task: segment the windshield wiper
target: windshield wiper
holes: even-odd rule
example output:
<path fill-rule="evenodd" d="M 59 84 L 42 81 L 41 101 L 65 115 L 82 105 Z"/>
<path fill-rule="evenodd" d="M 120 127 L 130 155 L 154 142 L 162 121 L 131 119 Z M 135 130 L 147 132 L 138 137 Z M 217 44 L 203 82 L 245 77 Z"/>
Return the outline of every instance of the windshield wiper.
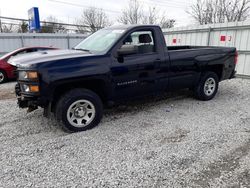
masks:
<path fill-rule="evenodd" d="M 77 48 L 73 48 L 74 50 L 78 50 L 87 52 L 91 53 L 91 51 L 87 49 Z"/>

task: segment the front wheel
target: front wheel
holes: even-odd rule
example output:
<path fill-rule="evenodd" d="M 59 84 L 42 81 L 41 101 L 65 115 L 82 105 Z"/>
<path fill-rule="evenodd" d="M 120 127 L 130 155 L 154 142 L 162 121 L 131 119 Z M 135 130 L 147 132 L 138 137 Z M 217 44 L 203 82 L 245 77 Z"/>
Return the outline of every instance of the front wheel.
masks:
<path fill-rule="evenodd" d="M 198 85 L 195 89 L 195 97 L 200 100 L 207 101 L 213 99 L 216 94 L 218 90 L 219 83 L 219 79 L 216 73 L 212 72 L 205 72 L 201 77 L 200 81 Z"/>
<path fill-rule="evenodd" d="M 99 96 L 93 92 L 89 90 L 85 89 L 73 89 L 61 97 L 56 107 L 56 118 L 59 123 L 62 127 L 62 128 L 68 132 L 75 132 L 84 131 L 92 128 L 98 125 L 102 117 L 103 113 L 103 107 L 102 102 Z"/>

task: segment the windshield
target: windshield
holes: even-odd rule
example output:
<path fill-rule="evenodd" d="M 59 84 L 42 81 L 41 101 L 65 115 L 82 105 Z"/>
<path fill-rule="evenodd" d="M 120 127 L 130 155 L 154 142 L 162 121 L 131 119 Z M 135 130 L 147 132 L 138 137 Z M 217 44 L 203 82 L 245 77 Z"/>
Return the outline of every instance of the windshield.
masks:
<path fill-rule="evenodd" d="M 0 53 L 0 59 L 3 59 L 5 55 L 6 54 L 8 53 Z"/>
<path fill-rule="evenodd" d="M 0 54 L 0 59 L 4 59 L 9 57 L 9 55 L 10 57 L 13 52 L 12 50 L 11 52 L 2 54 L 1 56 Z"/>
<path fill-rule="evenodd" d="M 121 30 L 117 29 L 116 30 L 112 29 L 102 29 L 91 35 L 84 40 L 73 49 L 88 51 L 92 53 L 102 54 L 107 52 L 111 47 L 118 39 L 122 34 L 125 30 Z"/>
<path fill-rule="evenodd" d="M 6 59 L 7 57 L 7 59 L 11 57 L 11 56 L 15 56 L 17 53 L 18 51 L 19 53 L 20 49 L 17 49 L 8 53 L 5 53 L 2 57 L 1 55 L 1 59 Z"/>

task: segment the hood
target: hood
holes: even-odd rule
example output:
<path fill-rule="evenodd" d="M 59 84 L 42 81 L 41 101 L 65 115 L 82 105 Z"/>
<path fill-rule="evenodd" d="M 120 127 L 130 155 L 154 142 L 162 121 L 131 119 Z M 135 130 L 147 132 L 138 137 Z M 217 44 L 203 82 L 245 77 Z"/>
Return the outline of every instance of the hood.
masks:
<path fill-rule="evenodd" d="M 8 62 L 10 64 L 14 66 L 18 66 L 19 65 L 24 66 L 28 66 L 34 64 L 40 63 L 57 60 L 64 59 L 74 58 L 79 57 L 89 56 L 93 56 L 93 54 L 90 54 L 90 53 L 78 50 L 50 50 L 46 51 L 43 51 L 30 53 L 14 57 L 9 59 Z"/>

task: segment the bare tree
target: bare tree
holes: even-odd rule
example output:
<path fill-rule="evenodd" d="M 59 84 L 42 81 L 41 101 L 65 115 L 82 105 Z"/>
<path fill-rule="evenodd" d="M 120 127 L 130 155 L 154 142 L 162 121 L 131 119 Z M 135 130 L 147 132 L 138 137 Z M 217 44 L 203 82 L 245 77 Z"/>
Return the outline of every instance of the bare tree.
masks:
<path fill-rule="evenodd" d="M 243 21 L 246 20 L 249 15 L 250 1 L 250 0 L 198 0 L 195 4 L 191 6 L 189 11 L 188 12 L 195 20 L 201 24 L 219 23 L 239 21 Z"/>
<path fill-rule="evenodd" d="M 16 32 L 16 27 L 15 29 L 14 24 L 10 23 L 6 24 L 7 23 L 1 23 L 0 26 L 0 32 L 3 33 L 9 33 Z"/>
<path fill-rule="evenodd" d="M 1 18 L 0 20 L 0 31 L 2 34 L 3 31 Z"/>
<path fill-rule="evenodd" d="M 162 14 L 160 13 L 162 12 L 154 7 L 150 7 L 149 6 L 148 11 L 145 11 L 143 6 L 144 5 L 140 4 L 139 0 L 130 0 L 128 6 L 122 11 L 122 15 L 118 18 L 118 22 L 125 24 L 157 24 L 161 26 L 161 27 L 168 28 L 173 27 L 175 23 L 175 20 L 173 19 L 167 19 L 167 18 L 164 13 Z"/>
<path fill-rule="evenodd" d="M 142 6 L 139 2 L 138 0 L 130 0 L 128 6 L 122 11 L 122 15 L 118 18 L 118 22 L 125 24 L 140 24 L 144 18 L 143 17 L 143 13 Z"/>
<path fill-rule="evenodd" d="M 77 32 L 82 33 L 90 32 L 93 33 L 102 28 L 110 25 L 110 23 L 107 16 L 103 10 L 93 7 L 87 8 L 89 9 L 84 10 L 80 19 L 76 21 L 78 25 L 82 25 L 77 27 Z"/>
<path fill-rule="evenodd" d="M 241 21 L 245 20 L 249 17 L 250 1 L 250 0 L 240 0 L 228 1 L 224 0 L 225 2 L 225 7 L 224 5 L 225 13 L 225 14 L 227 21 Z"/>
<path fill-rule="evenodd" d="M 16 32 L 16 29 L 15 24 L 10 23 L 6 23 L 2 22 L 1 18 L 0 20 L 0 33 L 9 33 Z"/>
<path fill-rule="evenodd" d="M 67 31 L 65 27 L 61 24 L 60 25 L 59 20 L 52 16 L 50 16 L 43 22 L 43 26 L 42 24 L 40 32 L 43 33 L 65 33 Z"/>
<path fill-rule="evenodd" d="M 173 19 L 168 19 L 166 15 L 164 14 L 166 13 L 160 13 L 162 12 L 154 7 L 153 8 L 149 7 L 149 10 L 147 14 L 144 14 L 144 19 L 145 17 L 146 22 L 143 23 L 146 24 L 155 24 L 159 25 L 163 28 L 170 28 L 174 27 L 176 21 Z"/>
<path fill-rule="evenodd" d="M 157 11 L 155 7 L 149 7 L 148 13 L 143 15 L 143 24 L 156 24 L 157 21 L 159 16 L 158 15 Z"/>
<path fill-rule="evenodd" d="M 163 28 L 170 28 L 174 27 L 176 21 L 173 19 L 167 19 L 164 17 L 162 17 L 162 18 L 159 25 Z"/>

